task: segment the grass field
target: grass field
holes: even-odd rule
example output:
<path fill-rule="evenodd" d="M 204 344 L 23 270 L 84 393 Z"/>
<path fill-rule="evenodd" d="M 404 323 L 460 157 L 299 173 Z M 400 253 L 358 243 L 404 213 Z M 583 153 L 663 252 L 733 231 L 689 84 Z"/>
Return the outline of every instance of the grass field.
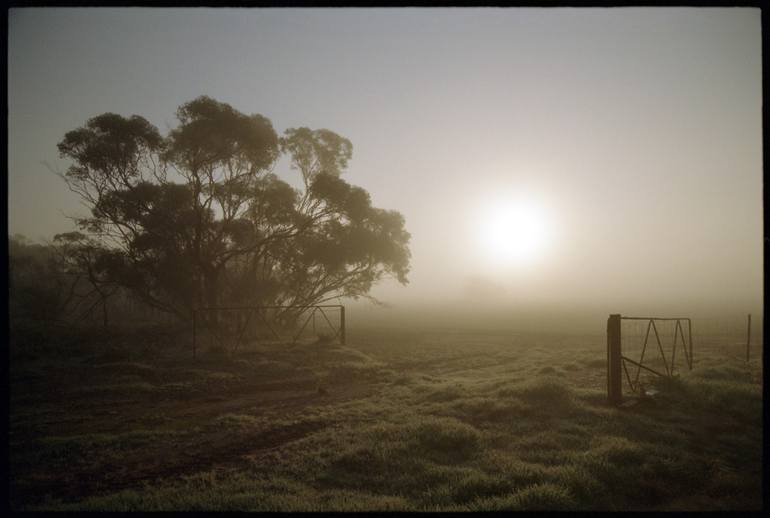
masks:
<path fill-rule="evenodd" d="M 659 395 L 626 409 L 606 405 L 605 337 L 445 331 L 351 329 L 347 345 L 267 346 L 245 350 L 232 357 L 206 350 L 193 361 L 187 339 L 153 330 L 119 333 L 57 333 L 54 339 L 42 331 L 19 333 L 12 346 L 10 428 L 11 508 L 19 510 L 542 510 L 746 510 L 762 508 L 762 362 L 746 362 L 695 348 L 695 370 L 658 383 Z"/>

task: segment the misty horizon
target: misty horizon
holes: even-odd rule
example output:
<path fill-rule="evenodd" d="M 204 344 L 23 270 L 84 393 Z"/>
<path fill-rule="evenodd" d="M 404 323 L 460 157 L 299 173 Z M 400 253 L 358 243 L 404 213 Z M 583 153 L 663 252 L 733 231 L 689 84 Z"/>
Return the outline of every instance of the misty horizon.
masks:
<path fill-rule="evenodd" d="M 375 205 L 401 212 L 412 237 L 409 285 L 384 280 L 370 294 L 393 307 L 486 301 L 507 306 L 675 309 L 733 307 L 739 312 L 762 311 L 762 198 L 760 19 L 758 9 L 621 9 L 300 10 L 12 9 L 9 42 L 9 230 L 39 241 L 74 228 L 66 216 L 86 214 L 61 180 L 46 168 L 64 172 L 68 163 L 56 155 L 56 144 L 63 134 L 104 111 L 145 116 L 165 134 L 172 127 L 175 107 L 201 94 L 211 95 L 243 111 L 267 116 L 279 131 L 296 124 L 329 129 L 351 140 L 354 152 L 344 179 L 369 190 Z M 521 200 L 535 204 L 547 221 L 547 235 L 529 263 L 490 261 L 502 251 L 484 247 L 485 210 Z M 297 181 L 284 158 L 274 171 L 289 183 Z M 201 46 L 206 34 L 219 34 L 220 28 L 229 28 L 214 46 Z M 311 79 L 321 70 L 327 71 L 323 83 Z"/>

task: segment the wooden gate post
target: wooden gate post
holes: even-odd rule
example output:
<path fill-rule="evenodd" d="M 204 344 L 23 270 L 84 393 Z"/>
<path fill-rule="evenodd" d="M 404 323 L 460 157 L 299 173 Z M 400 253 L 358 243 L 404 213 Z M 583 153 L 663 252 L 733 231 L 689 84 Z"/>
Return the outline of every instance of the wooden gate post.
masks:
<path fill-rule="evenodd" d="M 749 362 L 750 356 L 750 350 L 751 328 L 751 314 L 748 314 L 747 333 L 746 354 L 746 361 Z"/>
<path fill-rule="evenodd" d="M 611 314 L 608 319 L 607 324 L 607 366 L 608 400 L 612 404 L 619 404 L 622 400 L 621 356 L 621 314 Z"/>

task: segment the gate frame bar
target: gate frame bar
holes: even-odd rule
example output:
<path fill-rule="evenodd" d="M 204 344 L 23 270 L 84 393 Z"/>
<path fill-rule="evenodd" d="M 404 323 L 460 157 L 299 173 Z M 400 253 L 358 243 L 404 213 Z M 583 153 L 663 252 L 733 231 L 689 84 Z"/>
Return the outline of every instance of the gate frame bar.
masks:
<path fill-rule="evenodd" d="M 618 404 L 622 402 L 622 375 L 624 371 L 632 392 L 636 392 L 639 387 L 639 376 L 642 368 L 662 377 L 673 377 L 675 366 L 677 339 L 681 334 L 683 351 L 688 369 L 692 370 L 693 362 L 692 320 L 688 317 L 625 317 L 620 314 L 610 314 L 607 323 L 607 389 L 608 401 L 612 404 Z M 623 356 L 621 347 L 622 339 L 621 320 L 640 320 L 649 321 L 639 362 Z M 663 359 L 666 373 L 663 374 L 643 365 L 644 357 L 651 329 L 653 330 L 660 354 Z M 676 321 L 670 366 L 666 356 L 660 338 L 655 321 Z M 637 371 L 633 381 L 631 380 L 626 363 L 637 366 Z M 688 334 L 686 341 L 681 321 L 687 321 L 688 327 Z"/>
<path fill-rule="evenodd" d="M 335 331 L 333 338 L 339 337 L 341 345 L 346 346 L 346 331 L 345 306 L 340 304 L 336 305 L 323 304 L 321 305 L 292 305 L 246 306 L 200 307 L 193 310 L 192 328 L 193 340 L 193 358 L 197 358 L 197 315 L 199 311 L 248 311 L 249 316 L 245 325 L 239 330 L 238 330 L 235 349 L 240 345 L 241 336 L 251 320 L 251 315 L 255 310 L 258 314 L 259 318 L 266 324 L 274 336 L 280 340 L 280 337 L 275 330 L 270 324 L 260 310 L 271 309 L 290 309 L 313 310 L 300 331 L 293 339 L 292 343 L 295 344 L 297 339 L 311 318 L 315 316 L 315 311 L 320 311 L 330 328 L 334 331 L 334 327 L 331 323 L 322 308 L 336 308 L 340 309 L 340 319 L 339 326 Z"/>

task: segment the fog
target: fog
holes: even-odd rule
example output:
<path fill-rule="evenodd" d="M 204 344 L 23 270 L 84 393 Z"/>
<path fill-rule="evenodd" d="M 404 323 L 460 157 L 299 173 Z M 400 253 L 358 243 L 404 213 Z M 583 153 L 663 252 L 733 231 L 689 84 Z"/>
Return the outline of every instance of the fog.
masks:
<path fill-rule="evenodd" d="M 301 125 L 331 129 L 353 142 L 353 157 L 343 178 L 368 190 L 375 206 L 402 212 L 410 235 L 411 266 L 406 287 L 390 279 L 370 292 L 382 305 L 345 300 L 360 322 L 448 326 L 460 324 L 554 327 L 570 322 L 600 331 L 607 313 L 681 316 L 762 313 L 762 219 L 761 38 L 759 9 L 382 9 L 306 10 L 282 9 L 22 9 L 10 10 L 8 62 L 9 128 L 9 230 L 42 242 L 74 227 L 66 215 L 82 215 L 85 209 L 52 170 L 64 171 L 70 163 L 58 157 L 56 145 L 66 133 L 102 112 L 143 115 L 164 133 L 175 126 L 175 108 L 200 95 L 210 96 L 243 112 L 267 116 L 278 131 Z M 484 210 L 533 203 L 539 228 L 525 254 L 505 247 L 526 244 L 516 230 L 492 228 L 500 221 Z M 283 179 L 299 181 L 284 159 L 274 169 Z"/>

